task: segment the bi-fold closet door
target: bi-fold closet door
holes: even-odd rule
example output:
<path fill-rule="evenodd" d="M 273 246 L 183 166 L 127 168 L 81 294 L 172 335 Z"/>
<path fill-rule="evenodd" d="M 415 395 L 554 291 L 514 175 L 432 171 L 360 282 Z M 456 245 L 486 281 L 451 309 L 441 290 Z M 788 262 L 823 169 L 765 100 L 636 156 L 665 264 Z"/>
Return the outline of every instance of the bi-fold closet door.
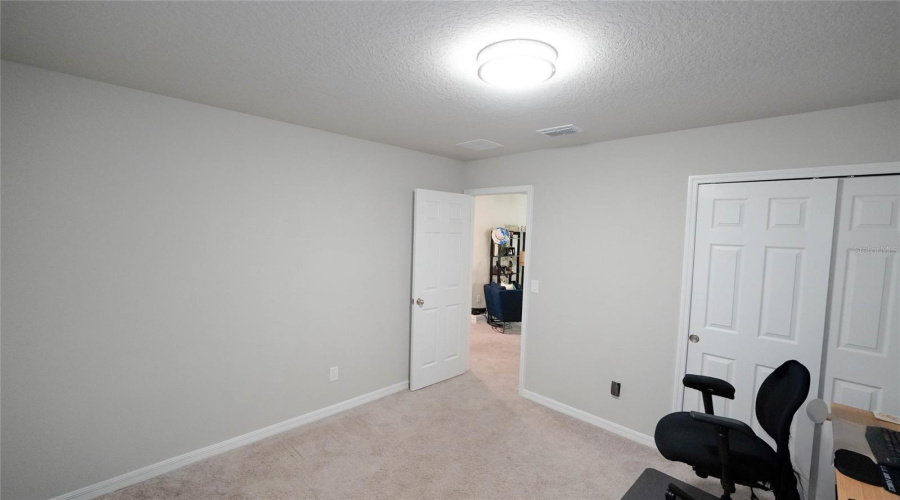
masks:
<path fill-rule="evenodd" d="M 837 179 L 812 179 L 700 185 L 696 226 L 694 270 L 687 371 L 725 379 L 736 387 L 736 398 L 732 401 L 719 401 L 715 412 L 749 423 L 756 433 L 775 445 L 758 423 L 754 409 L 757 391 L 766 376 L 785 361 L 795 358 L 809 369 L 814 384 L 809 397 L 816 398 L 825 328 L 832 240 L 838 187 Z M 809 478 L 815 427 L 800 411 L 792 429 L 795 465 L 805 477 Z M 697 391 L 686 390 L 683 409 L 703 411 Z"/>
<path fill-rule="evenodd" d="M 842 178 L 836 226 L 824 375 L 820 388 L 824 400 L 864 409 L 900 415 L 900 260 L 900 175 Z M 817 491 L 825 493 L 834 491 L 835 480 L 832 463 L 833 449 L 831 422 L 825 422 L 822 427 Z"/>
<path fill-rule="evenodd" d="M 873 409 L 889 410 L 884 404 L 897 399 L 900 382 L 896 345 L 898 341 L 896 311 L 898 302 L 896 253 L 884 252 L 869 260 L 869 254 L 847 252 L 858 246 L 888 249 L 900 246 L 897 211 L 900 206 L 900 175 L 865 178 L 813 179 L 700 185 L 698 196 L 687 371 L 728 379 L 738 390 L 734 401 L 717 401 L 716 412 L 751 423 L 756 433 L 775 445 L 755 419 L 756 392 L 767 375 L 786 360 L 797 359 L 810 370 L 812 384 L 808 400 L 822 396 L 858 406 L 864 402 Z M 804 478 L 804 491 L 815 491 L 818 481 L 807 481 L 822 462 L 813 456 L 815 427 L 801 408 L 795 419 L 791 444 L 794 464 Z M 698 393 L 688 390 L 684 397 L 684 410 L 703 410 Z M 831 450 L 824 441 L 819 449 L 830 458 Z M 837 319 L 835 309 L 850 313 Z M 866 391 L 877 395 L 863 402 Z M 823 476 L 833 476 L 833 471 L 827 468 Z"/>

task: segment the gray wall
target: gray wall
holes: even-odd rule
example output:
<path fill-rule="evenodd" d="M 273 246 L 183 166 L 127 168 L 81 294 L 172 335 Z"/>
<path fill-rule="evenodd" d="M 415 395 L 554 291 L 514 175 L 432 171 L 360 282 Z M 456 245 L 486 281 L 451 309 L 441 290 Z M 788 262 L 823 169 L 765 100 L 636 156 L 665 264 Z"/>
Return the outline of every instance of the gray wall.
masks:
<path fill-rule="evenodd" d="M 533 254 L 528 256 L 531 278 L 540 280 L 540 294 L 531 295 L 524 388 L 651 436 L 659 418 L 670 410 L 678 323 L 688 175 L 892 161 L 900 161 L 900 100 L 600 143 L 580 147 L 546 150 L 466 163 L 466 188 L 534 184 L 534 222 L 529 229 Z M 623 383 L 621 400 L 609 396 L 609 382 L 614 379 Z"/>
<path fill-rule="evenodd" d="M 531 300 L 526 388 L 642 432 L 651 433 L 657 419 L 669 409 L 677 324 L 687 175 L 900 160 L 900 105 L 898 101 L 523 154 L 467 164 L 164 97 L 4 62 L 2 66 L 2 355 L 2 497 L 39 498 L 60 494 L 402 381 L 408 373 L 408 311 L 413 187 L 458 191 L 465 187 L 535 184 L 532 277 L 542 280 L 541 292 Z M 614 378 L 624 383 L 620 401 L 607 396 L 608 381 Z M 328 366 L 341 366 L 341 381 L 328 384 Z M 580 247 L 591 248 L 591 255 L 574 258 Z"/>
<path fill-rule="evenodd" d="M 461 192 L 463 175 L 460 162 L 5 62 L 2 67 L 2 498 L 48 498 L 408 379 L 408 365 L 412 191 L 415 187 Z M 329 385 L 327 368 L 339 364 L 341 379 Z"/>

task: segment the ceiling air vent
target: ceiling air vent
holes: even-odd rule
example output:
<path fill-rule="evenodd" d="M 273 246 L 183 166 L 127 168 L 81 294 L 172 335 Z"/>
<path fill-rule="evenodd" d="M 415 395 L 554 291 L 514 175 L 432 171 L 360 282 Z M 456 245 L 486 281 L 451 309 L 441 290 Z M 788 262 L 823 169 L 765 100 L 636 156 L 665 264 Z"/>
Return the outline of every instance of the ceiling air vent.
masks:
<path fill-rule="evenodd" d="M 571 124 L 567 125 L 560 126 L 537 130 L 537 132 L 546 136 L 550 137 L 554 137 L 564 135 L 576 134 L 581 132 L 583 130 L 574 125 Z"/>
<path fill-rule="evenodd" d="M 489 150 L 497 148 L 502 147 L 502 145 L 494 142 L 482 139 L 477 139 L 456 144 L 457 146 L 475 151 L 482 151 Z"/>

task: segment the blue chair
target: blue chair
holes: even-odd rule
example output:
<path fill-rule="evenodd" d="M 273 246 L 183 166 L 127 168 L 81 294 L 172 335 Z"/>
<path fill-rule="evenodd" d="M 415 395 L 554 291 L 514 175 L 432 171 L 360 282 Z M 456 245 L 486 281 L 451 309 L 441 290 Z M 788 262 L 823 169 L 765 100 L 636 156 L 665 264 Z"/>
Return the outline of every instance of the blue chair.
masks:
<path fill-rule="evenodd" d="M 505 324 L 511 322 L 521 322 L 522 318 L 522 313 L 523 291 L 520 289 L 509 290 L 497 283 L 489 283 L 484 285 L 484 294 L 487 310 L 487 316 L 488 322 L 493 327 L 500 328 L 501 333 L 505 333 Z"/>

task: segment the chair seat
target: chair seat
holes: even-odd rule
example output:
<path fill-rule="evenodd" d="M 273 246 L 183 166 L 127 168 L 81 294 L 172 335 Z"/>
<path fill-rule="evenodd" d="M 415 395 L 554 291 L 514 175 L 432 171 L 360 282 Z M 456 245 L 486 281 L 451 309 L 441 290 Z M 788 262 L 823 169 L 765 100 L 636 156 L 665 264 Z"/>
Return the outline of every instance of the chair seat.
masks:
<path fill-rule="evenodd" d="M 655 439 L 658 449 L 665 458 L 694 466 L 698 471 L 717 478 L 721 476 L 721 463 L 719 459 L 715 427 L 692 419 L 689 412 L 679 412 L 670 414 L 661 419 L 656 428 Z M 735 482 L 751 481 L 760 483 L 773 482 L 775 477 L 776 452 L 764 441 L 758 437 L 752 437 L 732 430 L 729 435 L 732 474 Z"/>

